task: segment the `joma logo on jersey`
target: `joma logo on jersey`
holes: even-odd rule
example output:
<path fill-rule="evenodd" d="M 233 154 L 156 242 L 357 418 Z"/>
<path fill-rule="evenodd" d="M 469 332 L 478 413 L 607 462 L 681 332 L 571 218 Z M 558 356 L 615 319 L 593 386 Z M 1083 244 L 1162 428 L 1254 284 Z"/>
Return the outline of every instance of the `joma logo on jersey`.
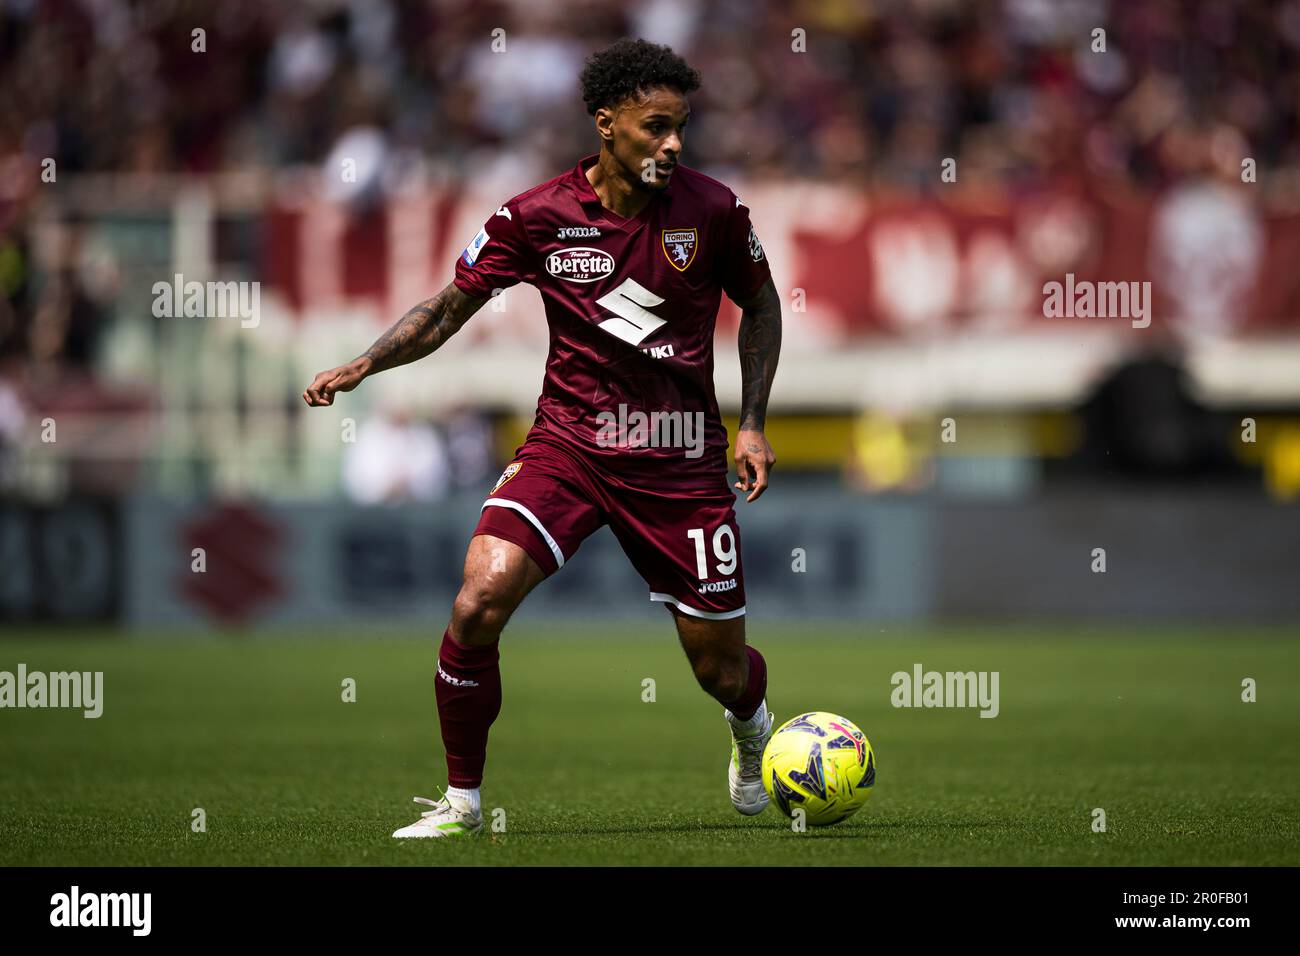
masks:
<path fill-rule="evenodd" d="M 580 226 L 574 227 L 560 227 L 557 232 L 557 238 L 561 240 L 576 238 L 595 238 L 601 235 L 600 228 L 589 226 Z"/>
<path fill-rule="evenodd" d="M 684 271 L 693 261 L 698 244 L 696 230 L 692 228 L 683 230 L 663 230 L 662 235 L 662 243 L 665 254 L 671 264 L 679 271 Z"/>
<path fill-rule="evenodd" d="M 570 247 L 548 255 L 546 259 L 546 267 L 549 274 L 558 278 L 570 281 L 588 283 L 604 278 L 613 273 L 616 264 L 612 256 L 597 249 L 582 247 Z"/>

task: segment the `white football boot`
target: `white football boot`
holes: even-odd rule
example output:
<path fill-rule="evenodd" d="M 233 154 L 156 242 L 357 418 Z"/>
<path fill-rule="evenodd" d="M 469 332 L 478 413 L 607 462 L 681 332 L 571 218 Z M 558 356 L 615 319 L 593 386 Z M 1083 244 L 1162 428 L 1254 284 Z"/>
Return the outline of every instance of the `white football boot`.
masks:
<path fill-rule="evenodd" d="M 399 829 L 391 835 L 396 838 L 434 838 L 477 834 L 482 830 L 483 824 L 481 813 L 474 813 L 469 801 L 445 793 L 438 801 L 414 796 L 414 802 L 435 808 L 421 813 L 421 819 L 410 825 Z"/>
<path fill-rule="evenodd" d="M 763 785 L 761 773 L 762 758 L 766 745 L 772 734 L 774 720 L 764 701 L 760 708 L 766 717 L 762 729 L 745 736 L 737 737 L 730 710 L 724 710 L 724 714 L 732 731 L 732 751 L 728 766 L 728 786 L 732 803 L 739 812 L 746 815 L 754 815 L 763 811 L 769 803 L 768 795 Z"/>

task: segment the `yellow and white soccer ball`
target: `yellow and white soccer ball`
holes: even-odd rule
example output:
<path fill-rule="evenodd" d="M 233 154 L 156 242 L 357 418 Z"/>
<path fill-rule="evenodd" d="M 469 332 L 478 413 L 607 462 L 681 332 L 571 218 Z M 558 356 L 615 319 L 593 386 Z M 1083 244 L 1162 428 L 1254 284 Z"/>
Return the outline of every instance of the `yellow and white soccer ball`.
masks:
<path fill-rule="evenodd" d="M 800 714 L 779 727 L 768 742 L 762 760 L 763 783 L 772 802 L 786 815 L 793 817 L 796 809 L 803 809 L 808 825 L 821 826 L 835 824 L 856 812 L 869 799 L 875 780 L 875 766 L 872 748 L 864 733 L 855 724 L 840 716 L 823 711 Z"/>

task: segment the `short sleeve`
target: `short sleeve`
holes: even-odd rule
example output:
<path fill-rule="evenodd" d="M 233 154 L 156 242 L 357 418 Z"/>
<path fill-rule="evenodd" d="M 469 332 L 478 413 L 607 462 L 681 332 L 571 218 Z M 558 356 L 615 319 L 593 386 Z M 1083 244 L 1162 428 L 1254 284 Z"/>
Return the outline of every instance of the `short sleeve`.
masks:
<path fill-rule="evenodd" d="M 768 261 L 751 221 L 749 210 L 733 193 L 729 193 L 731 207 L 726 216 L 726 225 L 724 229 L 720 277 L 723 290 L 733 302 L 749 299 L 767 282 L 771 275 Z"/>
<path fill-rule="evenodd" d="M 505 289 L 522 282 L 532 282 L 536 277 L 535 258 L 517 207 L 509 203 L 497 208 L 456 261 L 454 283 L 465 294 L 478 298 L 489 298 L 495 289 Z"/>

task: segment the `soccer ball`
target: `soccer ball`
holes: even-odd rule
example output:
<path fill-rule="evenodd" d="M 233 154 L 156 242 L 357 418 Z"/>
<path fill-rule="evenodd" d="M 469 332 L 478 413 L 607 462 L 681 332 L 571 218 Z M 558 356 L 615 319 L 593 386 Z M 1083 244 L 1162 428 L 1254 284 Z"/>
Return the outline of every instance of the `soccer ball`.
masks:
<path fill-rule="evenodd" d="M 766 747 L 762 760 L 763 783 L 771 800 L 785 815 L 793 817 L 796 808 L 803 809 L 808 825 L 821 826 L 837 823 L 856 812 L 869 799 L 875 780 L 874 756 L 870 743 L 859 728 L 845 718 L 825 712 L 803 713 L 786 722 L 773 735 Z"/>

